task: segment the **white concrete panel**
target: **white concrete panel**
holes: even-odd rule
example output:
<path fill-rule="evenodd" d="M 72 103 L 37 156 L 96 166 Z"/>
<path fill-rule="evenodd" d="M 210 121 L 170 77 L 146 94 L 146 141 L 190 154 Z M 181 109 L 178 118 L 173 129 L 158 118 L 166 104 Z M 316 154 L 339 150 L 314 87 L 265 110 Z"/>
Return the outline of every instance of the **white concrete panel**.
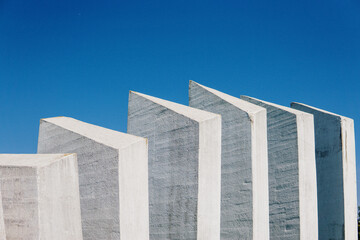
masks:
<path fill-rule="evenodd" d="M 318 197 L 319 219 L 319 239 L 344 239 L 348 240 L 357 239 L 357 206 L 356 183 L 356 170 L 355 147 L 354 124 L 352 119 L 307 105 L 299 103 L 292 103 L 291 107 L 314 115 L 315 127 L 315 143 L 317 171 L 317 185 Z"/>
<path fill-rule="evenodd" d="M 150 238 L 158 240 L 165 239 L 185 239 L 220 240 L 220 198 L 221 176 L 221 116 L 139 93 L 130 92 L 129 99 L 128 129 L 129 133 L 148 138 L 149 142 L 149 187 L 150 209 Z"/>
<path fill-rule="evenodd" d="M 101 239 L 149 239 L 148 187 L 147 144 L 146 139 L 115 131 L 79 121 L 71 118 L 63 117 L 42 119 L 40 125 L 38 148 L 39 153 L 75 152 L 78 156 L 82 226 L 84 239 L 94 240 Z"/>
<path fill-rule="evenodd" d="M 2 202 L 1 187 L 1 183 L 0 186 L 0 240 L 6 240 L 5 227 L 4 223 L 3 208 Z"/>
<path fill-rule="evenodd" d="M 82 240 L 80 205 L 78 177 L 76 154 L 46 154 L 42 155 L 34 154 L 0 154 L 0 179 L 2 191 L 2 195 L 3 209 L 7 239 L 38 239 L 67 240 Z"/>
<path fill-rule="evenodd" d="M 240 98 L 263 107 L 267 109 L 267 118 L 269 166 L 269 201 L 270 223 L 270 239 L 296 239 L 305 240 L 318 238 L 318 227 L 316 173 L 315 153 L 314 130 L 313 116 L 307 113 L 286 107 L 245 96 Z"/>
<path fill-rule="evenodd" d="M 268 167 L 267 138 L 266 109 L 210 88 L 201 85 L 193 81 L 190 81 L 189 88 L 189 106 L 214 113 L 221 114 L 222 118 L 222 188 L 221 192 L 222 196 L 221 217 L 221 239 L 253 239 L 264 240 L 269 239 L 269 212 L 268 189 Z"/>

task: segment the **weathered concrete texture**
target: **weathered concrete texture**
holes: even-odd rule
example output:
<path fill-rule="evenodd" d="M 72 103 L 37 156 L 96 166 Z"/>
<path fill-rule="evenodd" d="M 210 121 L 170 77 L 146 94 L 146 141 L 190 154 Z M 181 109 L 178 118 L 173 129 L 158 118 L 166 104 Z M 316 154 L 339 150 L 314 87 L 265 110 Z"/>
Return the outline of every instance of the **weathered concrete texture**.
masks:
<path fill-rule="evenodd" d="M 352 119 L 299 103 L 292 103 L 291 107 L 314 115 L 316 160 L 317 178 L 318 207 L 319 223 L 319 240 L 325 240 L 332 239 L 336 240 L 345 239 L 357 239 L 357 218 L 356 173 L 355 147 L 354 128 L 354 124 Z"/>
<path fill-rule="evenodd" d="M 0 186 L 0 240 L 6 240 L 5 227 L 4 222 L 3 209 L 2 200 L 1 187 L 1 183 Z"/>
<path fill-rule="evenodd" d="M 283 240 L 296 239 L 306 240 L 318 238 L 317 208 L 315 150 L 313 116 L 307 113 L 249 97 L 241 96 L 242 99 L 263 107 L 267 109 L 268 149 L 269 159 L 269 201 L 270 223 L 270 239 L 275 240 Z"/>
<path fill-rule="evenodd" d="M 197 108 L 222 115 L 222 168 L 221 191 L 221 239 L 253 239 L 264 240 L 269 239 L 269 212 L 268 189 L 268 166 L 266 109 L 201 85 L 190 80 L 189 91 L 189 106 Z"/>
<path fill-rule="evenodd" d="M 0 182 L 2 190 L 2 200 L 6 234 L 8 240 L 25 239 L 82 240 L 80 208 L 79 187 L 76 154 L 47 154 L 43 155 L 29 154 L 24 155 L 20 154 L 0 154 Z"/>
<path fill-rule="evenodd" d="M 221 166 L 221 116 L 142 94 L 130 91 L 129 100 L 128 125 L 128 132 L 134 134 L 149 138 L 149 182 L 150 214 L 150 238 L 155 240 L 170 239 L 183 239 L 216 240 L 220 239 L 220 210 Z"/>
<path fill-rule="evenodd" d="M 146 139 L 92 125 L 67 117 L 42 119 L 40 125 L 38 148 L 39 153 L 73 152 L 77 153 L 78 157 L 82 225 L 84 239 L 96 240 L 101 239 L 119 239 L 123 240 L 132 239 L 149 239 L 148 222 L 148 188 L 147 145 Z"/>

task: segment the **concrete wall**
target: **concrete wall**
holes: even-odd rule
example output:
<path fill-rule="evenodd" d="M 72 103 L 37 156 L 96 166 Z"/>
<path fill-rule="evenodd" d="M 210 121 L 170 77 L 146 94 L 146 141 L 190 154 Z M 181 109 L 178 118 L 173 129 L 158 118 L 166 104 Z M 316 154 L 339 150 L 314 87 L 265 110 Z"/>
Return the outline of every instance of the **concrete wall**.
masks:
<path fill-rule="evenodd" d="M 253 239 L 264 240 L 269 239 L 269 212 L 268 189 L 268 171 L 266 109 L 258 106 L 190 81 L 189 90 L 189 106 L 197 108 L 222 115 L 222 168 L 221 191 L 221 239 Z"/>
<path fill-rule="evenodd" d="M 33 154 L 25 155 L 17 155 L 0 154 L 0 178 L 1 186 L 3 190 L 2 195 L 6 234 L 8 240 L 17 239 L 42 239 L 65 240 L 82 240 L 78 177 L 76 155 L 72 154 L 37 155 Z"/>
<path fill-rule="evenodd" d="M 129 98 L 128 121 L 128 133 L 148 138 L 149 144 L 149 174 L 150 238 L 155 240 L 168 239 L 187 239 L 216 240 L 220 239 L 220 196 L 221 164 L 221 117 L 217 115 L 138 93 L 130 92 Z"/>
<path fill-rule="evenodd" d="M 6 240 L 5 227 L 4 223 L 3 208 L 2 202 L 1 187 L 1 183 L 0 186 L 0 240 Z"/>
<path fill-rule="evenodd" d="M 269 201 L 270 223 L 270 239 L 297 239 L 306 240 L 318 238 L 317 210 L 316 179 L 315 152 L 314 133 L 313 116 L 309 114 L 289 108 L 241 95 L 241 99 L 245 100 L 263 107 L 267 109 L 268 148 L 269 174 Z"/>
<path fill-rule="evenodd" d="M 41 119 L 38 146 L 38 153 L 56 153 L 60 152 L 67 153 L 72 152 L 77 153 L 78 159 L 82 226 L 84 239 L 90 239 L 94 240 L 101 239 L 148 239 L 149 235 L 148 226 L 148 199 L 147 170 L 147 144 L 146 139 L 114 131 L 89 124 L 71 118 L 59 117 L 57 118 Z"/>
<path fill-rule="evenodd" d="M 357 213 L 356 181 L 355 144 L 353 120 L 339 115 L 299 103 L 292 103 L 291 107 L 314 115 L 315 132 L 317 181 L 319 236 L 319 240 L 337 239 L 357 239 Z"/>

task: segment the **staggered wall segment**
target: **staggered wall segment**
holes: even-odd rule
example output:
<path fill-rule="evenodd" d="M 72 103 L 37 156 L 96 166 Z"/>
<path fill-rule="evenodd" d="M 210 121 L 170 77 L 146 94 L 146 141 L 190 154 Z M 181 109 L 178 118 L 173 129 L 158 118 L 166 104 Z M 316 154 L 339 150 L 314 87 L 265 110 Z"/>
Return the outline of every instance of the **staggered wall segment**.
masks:
<path fill-rule="evenodd" d="M 221 239 L 253 239 L 264 240 L 269 239 L 269 212 L 268 189 L 268 168 L 266 109 L 207 87 L 201 85 L 193 81 L 190 81 L 189 88 L 189 106 L 222 115 L 222 168 L 221 191 Z"/>
<path fill-rule="evenodd" d="M 75 152 L 78 156 L 78 162 L 80 186 L 80 196 L 83 237 L 90 240 L 101 239 L 149 239 L 148 220 L 148 188 L 147 143 L 146 139 L 100 127 L 65 117 L 54 118 L 42 119 L 40 125 L 38 148 L 38 153 Z"/>
<path fill-rule="evenodd" d="M 305 240 L 318 238 L 316 173 L 315 154 L 314 129 L 313 116 L 307 113 L 249 97 L 241 95 L 241 99 L 260 106 L 266 108 L 267 112 L 267 125 L 269 173 L 269 196 L 270 228 L 270 239 L 296 239 Z"/>
<path fill-rule="evenodd" d="M 357 239 L 357 218 L 356 173 L 355 147 L 354 128 L 354 124 L 352 119 L 300 103 L 291 103 L 292 108 L 313 114 L 314 118 L 315 134 L 315 143 L 317 178 L 318 211 L 319 233 L 319 240 L 332 239 Z"/>
<path fill-rule="evenodd" d="M 0 182 L 2 190 L 2 196 L 3 212 L 5 223 L 5 228 L 7 239 L 47 239 L 60 240 L 69 239 L 82 240 L 78 176 L 76 154 L 47 154 L 43 155 L 29 154 L 0 154 Z"/>
<path fill-rule="evenodd" d="M 135 92 L 130 92 L 129 97 L 128 120 L 128 133 L 148 138 L 149 144 L 149 180 L 150 238 L 158 240 L 163 239 L 183 239 L 220 240 L 220 199 L 221 177 L 221 116 Z"/>

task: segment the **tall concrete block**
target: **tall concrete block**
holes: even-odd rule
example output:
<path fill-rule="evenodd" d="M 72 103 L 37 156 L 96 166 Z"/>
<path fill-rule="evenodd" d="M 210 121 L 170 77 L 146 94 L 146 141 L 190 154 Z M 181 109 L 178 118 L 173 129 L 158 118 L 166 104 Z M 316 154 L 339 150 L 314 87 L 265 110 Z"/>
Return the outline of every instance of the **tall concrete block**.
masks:
<path fill-rule="evenodd" d="M 148 188 L 147 143 L 146 139 L 92 125 L 67 117 L 54 118 L 42 119 L 40 125 L 38 148 L 38 153 L 75 152 L 78 156 L 81 210 L 83 237 L 90 240 L 107 239 L 125 240 L 130 239 L 149 239 L 148 220 Z"/>
<path fill-rule="evenodd" d="M 149 138 L 149 174 L 150 238 L 155 240 L 170 239 L 177 239 L 220 240 L 220 209 L 221 165 L 221 116 L 142 94 L 130 92 L 129 98 L 128 121 L 128 132 L 140 136 Z"/>
<path fill-rule="evenodd" d="M 82 240 L 80 209 L 79 188 L 76 154 L 47 154 L 43 155 L 31 154 L 0 154 L 0 183 L 2 191 L 3 214 L 4 214 L 6 236 L 8 240 L 25 239 Z"/>
<path fill-rule="evenodd" d="M 314 115 L 315 134 L 315 146 L 316 158 L 317 180 L 318 208 L 319 222 L 319 240 L 338 239 L 357 239 L 357 220 L 356 169 L 354 127 L 354 123 L 352 119 L 335 114 L 300 103 L 292 103 L 291 107 Z"/>
<path fill-rule="evenodd" d="M 270 223 L 270 239 L 292 240 L 302 239 L 300 240 L 318 239 L 316 171 L 313 115 L 307 113 L 286 107 L 245 96 L 241 96 L 242 99 L 266 108 L 267 113 L 269 177 L 269 201 Z"/>
<path fill-rule="evenodd" d="M 5 228 L 4 221 L 3 209 L 2 200 L 1 187 L 1 183 L 0 186 L 0 240 L 6 240 Z"/>
<path fill-rule="evenodd" d="M 189 91 L 189 106 L 222 115 L 222 168 L 221 191 L 221 239 L 227 239 L 231 240 L 238 239 L 253 239 L 264 240 L 269 239 L 269 212 L 268 189 L 268 165 L 266 109 L 201 85 L 190 80 Z"/>

